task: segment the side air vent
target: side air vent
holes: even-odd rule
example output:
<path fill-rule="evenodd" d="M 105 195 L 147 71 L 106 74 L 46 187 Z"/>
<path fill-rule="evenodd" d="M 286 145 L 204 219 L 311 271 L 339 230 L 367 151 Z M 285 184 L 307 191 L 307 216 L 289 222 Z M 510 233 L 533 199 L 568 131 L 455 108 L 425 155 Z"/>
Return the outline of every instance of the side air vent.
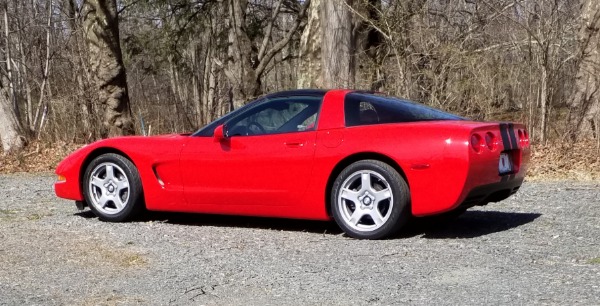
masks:
<path fill-rule="evenodd" d="M 156 168 L 156 166 L 153 166 L 153 172 L 158 182 L 161 186 L 162 187 L 164 188 L 165 185 L 163 181 L 160 177 Z"/>

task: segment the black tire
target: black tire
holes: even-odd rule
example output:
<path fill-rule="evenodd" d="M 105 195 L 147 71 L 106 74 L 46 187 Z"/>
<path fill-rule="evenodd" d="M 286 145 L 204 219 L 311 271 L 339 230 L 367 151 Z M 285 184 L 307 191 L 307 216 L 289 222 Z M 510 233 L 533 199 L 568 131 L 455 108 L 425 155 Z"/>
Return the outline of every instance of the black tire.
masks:
<path fill-rule="evenodd" d="M 333 185 L 331 195 L 331 210 L 335 221 L 348 236 L 360 239 L 381 239 L 389 237 L 398 232 L 401 227 L 405 225 L 411 214 L 410 209 L 410 195 L 408 185 L 401 175 L 392 166 L 377 160 L 362 160 L 354 163 L 345 168 L 338 176 Z M 357 182 L 359 174 L 361 182 L 359 187 Z M 379 224 L 374 220 L 378 218 Z M 369 186 L 362 184 L 366 182 Z M 390 195 L 386 198 L 388 191 Z"/>
<path fill-rule="evenodd" d="M 138 172 L 134 164 L 122 155 L 111 153 L 107 153 L 97 157 L 88 165 L 84 174 L 82 190 L 88 206 L 97 217 L 103 221 L 118 222 L 129 221 L 140 215 L 144 208 L 142 183 Z"/>

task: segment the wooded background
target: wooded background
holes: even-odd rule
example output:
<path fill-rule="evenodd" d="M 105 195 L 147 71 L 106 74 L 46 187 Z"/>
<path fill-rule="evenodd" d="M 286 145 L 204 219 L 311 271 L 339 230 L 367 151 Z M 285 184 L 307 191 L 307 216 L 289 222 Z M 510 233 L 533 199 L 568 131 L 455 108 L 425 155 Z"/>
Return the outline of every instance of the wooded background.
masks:
<path fill-rule="evenodd" d="M 526 123 L 535 142 L 542 143 L 555 139 L 570 141 L 593 137 L 600 122 L 600 3 L 596 0 L 404 0 L 118 0 L 0 0 L 0 139 L 5 153 L 22 149 L 28 142 L 65 143 L 83 143 L 115 135 L 188 132 L 264 93 L 297 88 L 332 88 L 343 87 L 379 91 L 407 98 L 478 120 L 512 120 Z"/>

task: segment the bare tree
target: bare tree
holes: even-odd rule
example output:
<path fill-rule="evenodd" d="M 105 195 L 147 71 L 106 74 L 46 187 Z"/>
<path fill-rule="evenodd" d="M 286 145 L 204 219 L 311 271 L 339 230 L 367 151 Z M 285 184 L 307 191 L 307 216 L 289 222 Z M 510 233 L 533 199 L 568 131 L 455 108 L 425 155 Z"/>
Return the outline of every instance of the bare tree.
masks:
<path fill-rule="evenodd" d="M 100 104 L 104 112 L 102 137 L 107 137 L 134 134 L 134 127 L 130 107 L 125 68 L 123 62 L 119 36 L 119 24 L 116 0 L 86 0 L 83 7 L 84 29 L 89 49 L 89 62 L 91 66 L 91 71 L 94 76 Z"/>
<path fill-rule="evenodd" d="M 299 72 L 297 84 L 301 88 L 317 87 L 324 88 L 349 88 L 354 86 L 355 70 L 354 64 L 355 40 L 353 29 L 352 14 L 350 10 L 351 1 L 341 0 L 330 0 L 326 1 L 315 1 L 311 6 L 308 23 L 301 37 Z"/>
<path fill-rule="evenodd" d="M 322 86 L 326 88 L 336 88 L 341 87 L 346 88 L 353 87 L 355 81 L 354 53 L 354 42 L 352 16 L 350 9 L 351 0 L 332 0 L 322 2 L 320 11 L 321 23 L 323 33 L 322 56 L 321 55 L 323 71 L 322 72 L 323 82 Z"/>
<path fill-rule="evenodd" d="M 94 139 L 96 131 L 93 124 L 94 120 L 92 114 L 93 107 L 92 100 L 89 93 L 90 81 L 90 75 L 88 66 L 84 54 L 86 52 L 84 38 L 81 32 L 82 21 L 79 14 L 79 7 L 76 0 L 63 0 L 62 8 L 68 21 L 69 35 L 67 42 L 69 49 L 68 57 L 71 62 L 71 69 L 75 72 L 74 76 L 77 86 L 77 90 L 73 93 L 77 98 L 73 103 L 77 104 L 81 110 L 81 117 L 82 131 L 87 140 Z"/>
<path fill-rule="evenodd" d="M 587 124 L 598 137 L 598 128 L 595 124 L 594 119 L 600 112 L 600 2 L 593 0 L 583 0 L 580 23 L 579 43 L 581 51 L 578 60 L 578 69 L 575 80 L 575 84 L 572 104 L 574 107 L 570 116 L 571 132 L 571 137 L 576 138 Z"/>
<path fill-rule="evenodd" d="M 321 47 L 323 39 L 321 24 L 320 11 L 322 3 L 321 0 L 313 0 L 310 6 L 308 16 L 308 20 L 301 37 L 299 55 L 297 83 L 297 88 L 317 88 L 321 86 L 322 82 L 322 76 Z"/>
<path fill-rule="evenodd" d="M 25 139 L 22 135 L 21 128 L 10 102 L 6 89 L 2 83 L 2 88 L 0 88 L 0 139 L 5 154 L 21 150 L 26 145 Z"/>
<path fill-rule="evenodd" d="M 297 32 L 301 25 L 311 0 L 306 0 L 303 4 L 295 3 L 297 14 L 291 26 L 277 42 L 272 40 L 272 30 L 282 8 L 283 0 L 278 0 L 272 13 L 262 40 L 258 41 L 258 46 L 254 45 L 248 34 L 246 27 L 246 17 L 248 4 L 248 0 L 229 0 L 229 42 L 227 68 L 225 72 L 231 84 L 234 108 L 241 106 L 250 99 L 262 94 L 261 79 L 276 54 L 280 53 L 288 44 Z"/>
<path fill-rule="evenodd" d="M 5 154 L 20 150 L 25 146 L 25 139 L 23 136 L 21 126 L 18 117 L 16 98 L 12 76 L 12 64 L 13 60 L 10 51 L 10 39 L 8 13 L 7 14 L 8 7 L 5 3 L 4 10 L 5 59 L 7 75 L 1 75 L 0 82 L 0 139 Z"/>
<path fill-rule="evenodd" d="M 384 55 L 384 35 L 375 25 L 381 24 L 381 19 L 382 5 L 381 0 L 368 0 L 366 3 L 366 9 L 368 16 L 368 22 L 363 21 L 363 25 L 367 30 L 364 47 L 365 53 L 373 66 L 370 78 L 370 89 L 374 91 L 378 91 L 382 90 L 385 80 L 385 75 L 383 67 Z"/>
<path fill-rule="evenodd" d="M 417 0 L 395 1 L 369 0 L 185 0 L 25 0 L 0 1 L 0 79 L 4 104 L 2 124 L 10 124 L 16 132 L 10 138 L 22 142 L 29 136 L 43 142 L 89 142 L 99 137 L 126 134 L 133 132 L 132 113 L 143 118 L 145 129 L 157 133 L 187 132 L 194 129 L 265 92 L 300 87 L 350 87 L 384 91 L 478 120 L 512 120 L 526 122 L 531 136 L 537 141 L 560 139 L 570 130 L 580 132 L 570 134 L 587 137 L 595 117 L 598 121 L 599 60 L 598 2 L 589 0 L 489 0 L 475 1 L 453 0 Z"/>
<path fill-rule="evenodd" d="M 242 105 L 248 100 L 261 94 L 260 78 L 258 78 L 254 69 L 257 59 L 253 58 L 252 45 L 245 28 L 247 7 L 248 5 L 248 0 L 228 0 L 229 20 L 229 43 L 227 68 L 226 72 L 231 85 L 233 100 L 233 107 L 236 108 Z"/>

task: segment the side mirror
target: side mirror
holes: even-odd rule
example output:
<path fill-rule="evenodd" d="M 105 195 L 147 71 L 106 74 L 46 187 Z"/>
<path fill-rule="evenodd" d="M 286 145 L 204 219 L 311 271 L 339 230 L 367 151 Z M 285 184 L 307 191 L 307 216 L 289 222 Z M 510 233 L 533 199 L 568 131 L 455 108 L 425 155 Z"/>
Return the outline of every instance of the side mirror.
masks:
<path fill-rule="evenodd" d="M 227 139 L 226 133 L 224 131 L 225 127 L 222 123 L 222 125 L 217 126 L 214 131 L 213 137 L 214 137 L 215 142 L 219 142 L 223 140 Z"/>

